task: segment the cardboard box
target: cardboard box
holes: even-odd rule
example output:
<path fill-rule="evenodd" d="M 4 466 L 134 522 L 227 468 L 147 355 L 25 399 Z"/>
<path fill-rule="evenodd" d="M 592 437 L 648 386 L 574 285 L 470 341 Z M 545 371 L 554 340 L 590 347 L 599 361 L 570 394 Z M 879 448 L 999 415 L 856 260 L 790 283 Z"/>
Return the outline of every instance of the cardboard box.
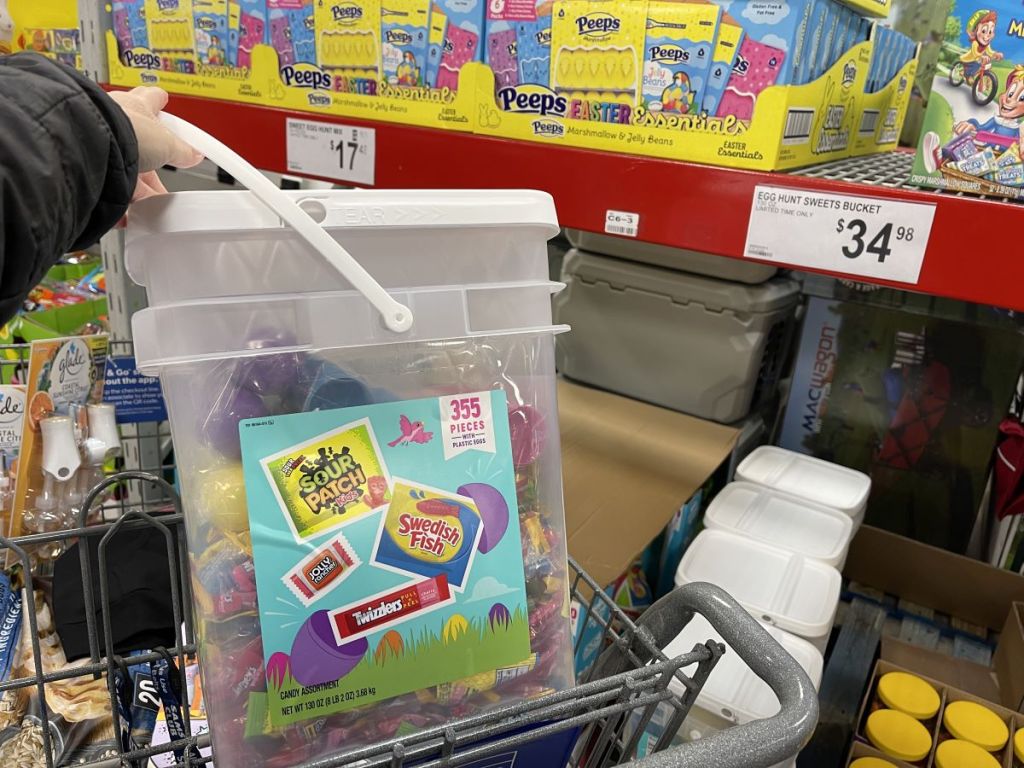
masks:
<path fill-rule="evenodd" d="M 905 671 L 914 673 L 931 683 L 940 695 L 940 708 L 935 718 L 924 723 L 932 735 L 932 748 L 927 759 L 919 764 L 929 767 L 934 766 L 935 749 L 943 732 L 942 718 L 946 706 L 956 701 L 969 701 L 985 706 L 997 714 L 1007 725 L 1010 738 L 1003 749 L 993 754 L 1004 768 L 1012 768 L 1012 734 L 1024 727 L 1024 715 L 1001 706 L 991 699 L 973 694 L 950 684 L 943 669 L 934 677 L 917 670 L 913 654 L 904 659 L 911 662 L 910 666 L 895 663 L 887 657 L 887 652 L 892 653 L 894 648 L 883 643 L 882 656 L 876 664 L 869 687 L 861 705 L 857 721 L 856 738 L 852 747 L 849 760 L 861 755 L 856 752 L 859 743 L 862 753 L 869 744 L 865 732 L 866 721 L 871 712 L 878 679 L 890 671 Z M 900 766 L 910 765 L 879 753 L 871 747 L 870 755 L 879 756 Z"/>
<path fill-rule="evenodd" d="M 1024 603 L 1014 602 L 1003 628 L 993 661 L 996 677 L 1000 685 L 1000 699 L 1004 706 L 1019 712 L 1024 712 Z"/>
<path fill-rule="evenodd" d="M 851 546 L 844 573 L 849 579 L 910 601 L 991 629 L 1000 630 L 1006 622 L 1007 613 L 1014 602 L 1024 602 L 1024 576 L 992 567 L 983 562 L 962 556 L 877 528 L 865 525 L 861 527 Z"/>
<path fill-rule="evenodd" d="M 737 438 L 738 430 L 630 399 L 560 380 L 558 387 L 568 551 L 599 584 L 610 584 L 669 523 L 675 513 L 729 456 Z"/>

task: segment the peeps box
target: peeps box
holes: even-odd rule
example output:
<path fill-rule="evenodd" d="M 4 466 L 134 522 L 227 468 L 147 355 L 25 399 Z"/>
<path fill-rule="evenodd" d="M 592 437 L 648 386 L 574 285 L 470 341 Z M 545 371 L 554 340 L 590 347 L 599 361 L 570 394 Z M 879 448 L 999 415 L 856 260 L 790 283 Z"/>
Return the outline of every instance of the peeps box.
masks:
<path fill-rule="evenodd" d="M 110 83 L 122 86 L 157 85 L 169 91 L 290 109 L 459 130 L 470 130 L 476 75 L 470 74 L 464 96 L 458 94 L 463 65 L 481 57 L 484 9 L 479 0 L 309 0 L 113 0 L 111 8 L 111 30 L 107 36 Z M 447 50 L 450 42 L 463 48 Z"/>
<path fill-rule="evenodd" d="M 1016 198 L 1024 196 L 1024 170 L 1020 149 L 1024 108 L 1024 16 L 1017 5 L 1002 1 L 983 5 L 976 0 L 957 4 L 948 22 L 911 178 L 913 183 L 933 187 Z"/>
<path fill-rule="evenodd" d="M 677 2 L 677 0 L 650 0 L 648 7 L 647 25 L 642 78 L 642 100 L 647 109 L 685 114 L 701 109 L 713 57 L 722 9 L 713 4 Z"/>
<path fill-rule="evenodd" d="M 82 68 L 78 10 L 76 0 L 51 0 L 42 4 L 36 0 L 7 0 L 6 9 L 11 23 L 4 24 L 4 3 L 0 1 L 0 54 L 22 51 L 32 51 L 81 70 Z"/>

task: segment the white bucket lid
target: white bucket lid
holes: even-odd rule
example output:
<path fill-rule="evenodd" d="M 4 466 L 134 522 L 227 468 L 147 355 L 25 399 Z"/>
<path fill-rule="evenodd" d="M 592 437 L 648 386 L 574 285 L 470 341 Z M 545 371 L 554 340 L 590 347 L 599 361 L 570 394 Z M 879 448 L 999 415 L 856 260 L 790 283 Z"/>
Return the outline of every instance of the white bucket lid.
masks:
<path fill-rule="evenodd" d="M 819 560 L 838 568 L 845 557 L 853 532 L 853 521 L 848 514 L 770 488 L 742 481 L 728 484 L 710 503 L 705 516 L 706 527 L 729 531 Z"/>
<path fill-rule="evenodd" d="M 727 646 L 726 652 L 715 666 L 695 702 L 695 706 L 716 716 L 738 724 L 771 717 L 781 711 L 780 703 L 768 684 L 762 680 L 745 664 L 736 651 Z M 807 673 L 816 689 L 820 683 L 823 670 L 823 655 L 809 642 L 777 628 L 762 624 L 766 630 L 797 662 Z M 711 640 L 724 644 L 723 639 L 703 616 L 696 613 L 683 631 L 663 649 L 669 659 L 692 651 L 695 645 Z M 677 679 L 669 683 L 672 690 L 681 695 L 684 691 L 683 686 Z M 697 665 L 683 669 L 692 674 Z"/>
<path fill-rule="evenodd" d="M 724 531 L 709 529 L 700 533 L 686 551 L 678 568 L 675 580 L 677 586 L 693 582 L 709 582 L 722 588 L 755 617 L 805 638 L 821 638 L 830 630 L 838 604 L 842 577 L 834 567 L 789 551 Z"/>
<path fill-rule="evenodd" d="M 546 240 L 559 232 L 553 199 L 548 193 L 526 190 L 304 190 L 281 193 L 313 216 L 318 224 L 327 231 L 343 229 L 422 229 L 508 227 L 527 227 L 539 229 Z M 163 195 L 142 201 L 134 206 L 126 238 L 126 246 L 134 246 L 147 238 L 206 233 L 225 240 L 234 234 L 247 236 L 254 232 L 287 230 L 287 223 L 249 191 L 206 191 Z M 126 270 L 134 282 L 146 286 L 149 258 L 164 258 L 163 252 L 154 254 L 145 247 L 126 248 Z"/>
<path fill-rule="evenodd" d="M 816 458 L 773 446 L 761 446 L 753 451 L 741 462 L 736 471 L 737 479 L 764 485 L 844 512 L 857 520 L 861 517 L 871 489 L 871 479 L 861 472 Z"/>

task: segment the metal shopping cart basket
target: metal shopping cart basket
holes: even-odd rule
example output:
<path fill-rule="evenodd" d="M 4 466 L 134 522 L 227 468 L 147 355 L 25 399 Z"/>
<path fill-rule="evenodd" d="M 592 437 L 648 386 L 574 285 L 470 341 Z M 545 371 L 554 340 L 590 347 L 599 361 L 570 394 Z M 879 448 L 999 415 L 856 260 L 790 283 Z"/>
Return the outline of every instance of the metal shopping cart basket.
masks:
<path fill-rule="evenodd" d="M 556 733 L 578 733 L 569 763 L 576 768 L 599 768 L 633 761 L 658 707 L 663 725 L 650 747 L 653 753 L 636 762 L 643 767 L 765 768 L 790 758 L 805 744 L 817 722 L 818 705 L 813 685 L 798 664 L 728 594 L 709 584 L 690 584 L 678 589 L 652 606 L 637 623 L 632 622 L 576 563 L 570 560 L 571 595 L 581 607 L 579 630 L 596 627 L 605 650 L 577 686 L 327 758 L 305 763 L 294 768 L 333 768 L 337 766 L 440 767 L 510 765 L 492 758 L 512 754 L 527 744 Z M 167 545 L 174 626 L 184 627 L 179 644 L 167 651 L 176 658 L 182 689 L 186 688 L 186 658 L 195 654 L 183 521 L 179 498 L 169 480 L 166 425 L 138 425 L 126 439 L 157 444 L 139 446 L 137 456 L 155 463 L 109 476 L 86 497 L 77 529 L 0 539 L 0 552 L 22 563 L 26 594 L 33 595 L 38 582 L 31 574 L 31 552 L 41 545 L 67 545 L 83 537 L 98 538 L 99 583 L 93 583 L 89 547 L 80 548 L 90 656 L 87 662 L 55 671 L 44 671 L 36 611 L 27 609 L 25 625 L 32 648 L 31 674 L 0 682 L 0 692 L 34 689 L 38 695 L 40 723 L 50 723 L 46 687 L 76 678 L 106 681 L 111 716 L 116 718 L 115 670 L 125 663 L 102 644 L 91 606 L 99 605 L 106 644 L 112 636 L 106 549 L 113 539 L 148 527 L 160 531 Z M 695 611 L 705 616 L 726 642 L 777 693 L 782 709 L 775 717 L 741 725 L 687 744 L 672 747 L 670 742 L 726 647 L 710 640 L 681 656 L 667 658 L 660 649 L 681 631 Z M 155 755 L 183 755 L 177 766 L 195 766 L 213 763 L 187 747 L 208 748 L 209 736 L 199 736 L 127 752 L 118 748 L 108 756 L 73 764 L 109 768 L 144 766 Z M 3 761 L 3 766 L 58 766 L 61 747 L 50 727 L 38 727 L 39 758 L 33 762 Z M 160 660 L 160 652 L 130 657 L 133 664 Z M 184 710 L 185 732 L 192 733 L 187 706 Z"/>

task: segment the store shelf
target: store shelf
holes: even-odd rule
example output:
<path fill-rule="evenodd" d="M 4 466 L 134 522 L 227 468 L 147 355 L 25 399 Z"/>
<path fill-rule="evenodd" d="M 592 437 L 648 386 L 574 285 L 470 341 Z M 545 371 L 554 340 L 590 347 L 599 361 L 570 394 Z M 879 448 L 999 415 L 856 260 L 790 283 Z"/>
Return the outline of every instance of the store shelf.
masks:
<path fill-rule="evenodd" d="M 269 171 L 286 172 L 285 123 L 290 116 L 376 128 L 376 187 L 386 188 L 536 188 L 553 194 L 563 226 L 602 232 L 607 209 L 639 213 L 641 240 L 741 258 L 754 188 L 759 184 L 838 193 L 869 195 L 894 200 L 935 203 L 936 211 L 923 266 L 917 286 L 879 281 L 886 285 L 1024 311 L 1024 263 L 1016 236 L 1024 224 L 1024 205 L 924 190 L 907 186 L 911 155 L 899 153 L 847 160 L 790 174 L 746 171 L 502 139 L 388 123 L 370 123 L 341 117 L 288 111 L 174 95 L 168 109 L 225 141 L 256 166 Z"/>

